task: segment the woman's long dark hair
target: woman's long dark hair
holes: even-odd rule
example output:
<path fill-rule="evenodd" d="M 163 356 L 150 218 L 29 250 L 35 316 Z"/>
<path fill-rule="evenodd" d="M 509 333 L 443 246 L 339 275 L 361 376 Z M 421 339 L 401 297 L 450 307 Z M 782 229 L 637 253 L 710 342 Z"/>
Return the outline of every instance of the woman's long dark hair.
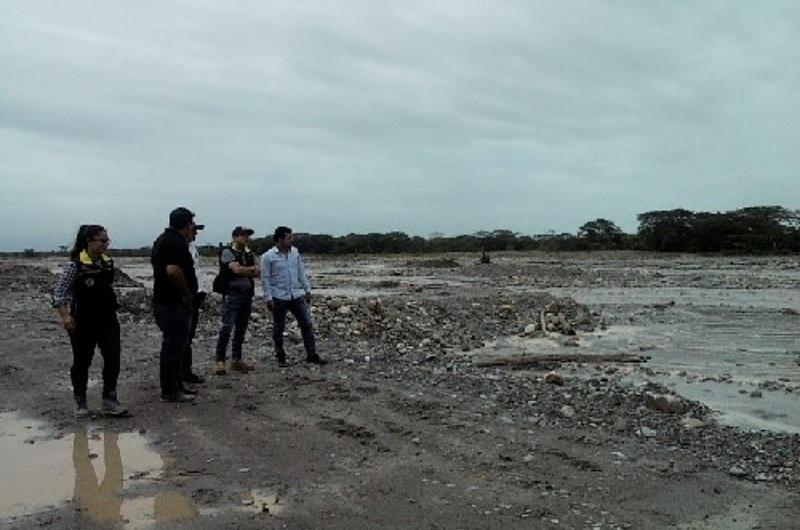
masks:
<path fill-rule="evenodd" d="M 70 254 L 70 260 L 77 260 L 81 252 L 87 249 L 88 241 L 96 236 L 100 233 L 107 230 L 101 225 L 92 224 L 94 225 L 81 225 L 78 230 L 74 244 Z"/>

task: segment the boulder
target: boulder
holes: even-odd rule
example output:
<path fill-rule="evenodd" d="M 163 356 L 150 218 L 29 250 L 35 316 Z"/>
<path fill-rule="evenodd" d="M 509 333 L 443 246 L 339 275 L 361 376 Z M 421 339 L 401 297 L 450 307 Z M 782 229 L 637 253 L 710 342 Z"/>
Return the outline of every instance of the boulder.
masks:
<path fill-rule="evenodd" d="M 546 374 L 544 380 L 545 383 L 558 385 L 560 386 L 564 385 L 564 377 L 559 374 L 555 372 L 551 372 Z"/>
<path fill-rule="evenodd" d="M 656 394 L 647 392 L 645 395 L 645 405 L 652 410 L 673 414 L 682 414 L 686 408 L 683 400 L 678 397 L 665 394 Z"/>

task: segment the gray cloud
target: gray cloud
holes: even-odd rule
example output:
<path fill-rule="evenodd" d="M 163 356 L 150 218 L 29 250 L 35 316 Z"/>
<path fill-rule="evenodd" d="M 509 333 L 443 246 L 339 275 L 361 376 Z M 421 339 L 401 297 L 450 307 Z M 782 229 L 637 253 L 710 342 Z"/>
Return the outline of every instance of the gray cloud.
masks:
<path fill-rule="evenodd" d="M 720 210 L 755 204 L 799 205 L 800 193 L 796 185 L 800 74 L 800 41 L 793 23 L 800 13 L 794 2 L 684 2 L 662 3 L 584 2 L 227 2 L 52 3 L 7 1 L 0 19 L 0 220 L 4 227 L 0 249 L 49 248 L 68 242 L 79 222 L 98 221 L 108 225 L 117 246 L 149 245 L 176 204 L 188 204 L 209 227 L 203 237 L 212 242 L 226 239 L 233 224 L 252 224 L 264 234 L 281 222 L 303 231 L 338 233 L 400 229 L 414 234 L 471 232 L 481 229 L 508 228 L 527 233 L 576 230 L 582 222 L 602 215 L 633 231 L 636 212 L 673 207 Z"/>

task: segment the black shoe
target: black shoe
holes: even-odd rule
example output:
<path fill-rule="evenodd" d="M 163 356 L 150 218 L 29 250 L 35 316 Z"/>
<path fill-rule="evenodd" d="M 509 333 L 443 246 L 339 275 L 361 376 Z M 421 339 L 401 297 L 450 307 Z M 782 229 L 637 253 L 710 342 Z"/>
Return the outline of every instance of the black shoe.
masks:
<path fill-rule="evenodd" d="M 321 358 L 318 355 L 314 354 L 316 355 L 311 355 L 306 358 L 306 361 L 310 363 L 319 365 L 321 366 L 327 364 L 327 361 Z"/>
<path fill-rule="evenodd" d="M 89 417 L 90 413 L 88 409 L 86 397 L 81 397 L 75 396 L 74 416 L 80 419 Z"/>
<path fill-rule="evenodd" d="M 186 394 L 182 392 L 177 392 L 174 394 L 161 394 L 160 399 L 164 402 L 190 403 L 195 401 L 195 396 Z"/>
<path fill-rule="evenodd" d="M 186 385 L 181 385 L 179 392 L 188 395 L 194 395 L 199 394 L 197 390 Z"/>
<path fill-rule="evenodd" d="M 279 357 L 277 360 L 278 367 L 284 368 L 282 367 L 288 367 L 289 365 L 285 358 L 286 357 Z"/>
<path fill-rule="evenodd" d="M 108 416 L 119 417 L 124 417 L 129 415 L 128 410 L 120 404 L 117 398 L 116 392 L 111 392 L 103 397 L 102 406 L 102 412 Z"/>
<path fill-rule="evenodd" d="M 204 378 L 194 373 L 189 373 L 183 377 L 183 381 L 187 383 L 196 384 L 201 384 L 205 382 Z"/>

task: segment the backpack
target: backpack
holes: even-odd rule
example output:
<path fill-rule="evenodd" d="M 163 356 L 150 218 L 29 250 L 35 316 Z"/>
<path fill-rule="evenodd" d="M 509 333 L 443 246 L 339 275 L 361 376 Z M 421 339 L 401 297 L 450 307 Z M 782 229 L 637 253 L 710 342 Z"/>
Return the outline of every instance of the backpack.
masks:
<path fill-rule="evenodd" d="M 218 252 L 218 259 L 219 269 L 217 275 L 213 278 L 212 287 L 213 292 L 225 295 L 228 289 L 228 283 L 230 278 L 229 267 L 221 262 L 223 249 Z"/>

